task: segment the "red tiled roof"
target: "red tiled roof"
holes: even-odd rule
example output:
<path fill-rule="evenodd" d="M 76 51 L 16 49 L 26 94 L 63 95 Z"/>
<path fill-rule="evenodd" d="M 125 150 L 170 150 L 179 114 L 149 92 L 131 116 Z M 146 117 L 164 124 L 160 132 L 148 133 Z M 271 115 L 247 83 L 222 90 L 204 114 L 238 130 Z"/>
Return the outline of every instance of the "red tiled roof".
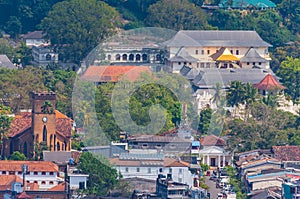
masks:
<path fill-rule="evenodd" d="M 23 183 L 21 182 L 23 182 L 21 178 L 15 175 L 0 175 L 0 190 L 4 190 L 11 189 L 11 187 L 12 183 L 17 182 Z"/>
<path fill-rule="evenodd" d="M 278 89 L 283 90 L 281 89 L 285 89 L 287 88 L 283 86 L 270 74 L 269 74 L 265 76 L 263 80 L 262 79 L 260 83 L 254 85 L 254 87 L 260 90 L 271 90 Z"/>
<path fill-rule="evenodd" d="M 164 167 L 190 167 L 190 164 L 187 162 L 183 162 L 185 161 L 178 160 L 171 158 L 165 158 L 164 161 Z"/>
<path fill-rule="evenodd" d="M 19 113 L 21 114 L 15 116 L 14 120 L 12 122 L 8 133 L 8 137 L 13 137 L 23 132 L 32 126 L 32 118 L 31 113 L 27 112 L 25 113 Z M 59 134 L 65 137 L 71 137 L 72 131 L 72 124 L 71 126 L 72 120 L 65 115 L 58 111 L 55 111 L 56 115 L 56 129 Z"/>
<path fill-rule="evenodd" d="M 47 190 L 48 191 L 65 191 L 66 185 L 66 183 L 64 182 L 61 183 Z"/>
<path fill-rule="evenodd" d="M 38 183 L 26 183 L 26 190 L 34 191 L 38 191 L 39 190 L 39 186 Z"/>
<path fill-rule="evenodd" d="M 116 82 L 120 80 L 121 78 L 126 80 L 135 81 L 140 77 L 141 73 L 146 72 L 150 74 L 151 72 L 150 68 L 146 66 L 90 66 L 85 72 L 80 79 L 93 82 Z"/>
<path fill-rule="evenodd" d="M 43 172 L 41 171 L 48 172 L 58 172 L 58 166 L 52 162 L 40 161 L 18 161 L 4 160 L 0 160 L 0 171 L 10 171 L 17 172 L 22 171 L 22 165 L 25 164 L 29 167 L 28 168 L 29 172 L 35 172 L 33 171 L 39 172 Z"/>
<path fill-rule="evenodd" d="M 272 149 L 274 153 L 275 158 L 280 160 L 283 161 L 300 161 L 300 146 L 273 146 Z"/>
<path fill-rule="evenodd" d="M 201 145 L 206 146 L 223 146 L 227 143 L 224 142 L 226 141 L 221 138 L 214 135 L 207 135 L 209 136 L 202 137 L 200 140 Z"/>

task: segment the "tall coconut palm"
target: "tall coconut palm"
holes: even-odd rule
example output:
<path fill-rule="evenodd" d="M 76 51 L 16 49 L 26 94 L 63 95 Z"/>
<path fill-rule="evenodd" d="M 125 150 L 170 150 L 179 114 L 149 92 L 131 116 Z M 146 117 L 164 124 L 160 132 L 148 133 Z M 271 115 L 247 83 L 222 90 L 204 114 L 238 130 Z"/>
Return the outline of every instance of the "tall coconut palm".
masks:
<path fill-rule="evenodd" d="M 222 100 L 223 96 L 223 92 L 222 87 L 220 83 L 216 83 L 215 87 L 214 88 L 213 86 L 214 92 L 215 90 L 214 95 L 211 100 L 212 100 L 212 103 L 215 103 L 217 107 L 220 107 L 221 105 Z"/>

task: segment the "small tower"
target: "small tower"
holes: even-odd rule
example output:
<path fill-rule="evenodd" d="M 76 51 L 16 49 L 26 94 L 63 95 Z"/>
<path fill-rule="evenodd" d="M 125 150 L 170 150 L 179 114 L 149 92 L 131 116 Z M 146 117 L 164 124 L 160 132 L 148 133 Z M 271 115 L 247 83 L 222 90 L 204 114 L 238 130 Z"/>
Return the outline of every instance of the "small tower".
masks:
<path fill-rule="evenodd" d="M 32 125 L 34 140 L 35 143 L 39 143 L 44 142 L 47 146 L 50 151 L 56 150 L 55 149 L 56 137 L 55 132 L 56 134 L 56 117 L 55 113 L 56 105 L 56 94 L 53 92 L 32 92 Z"/>

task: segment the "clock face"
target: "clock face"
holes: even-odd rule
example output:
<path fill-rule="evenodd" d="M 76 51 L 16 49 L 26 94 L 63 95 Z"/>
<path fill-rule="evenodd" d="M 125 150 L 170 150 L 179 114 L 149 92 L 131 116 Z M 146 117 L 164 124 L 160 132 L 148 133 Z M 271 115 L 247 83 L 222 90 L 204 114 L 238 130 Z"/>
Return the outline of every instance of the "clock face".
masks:
<path fill-rule="evenodd" d="M 43 117 L 42 120 L 45 124 L 46 123 L 48 119 L 47 117 Z"/>

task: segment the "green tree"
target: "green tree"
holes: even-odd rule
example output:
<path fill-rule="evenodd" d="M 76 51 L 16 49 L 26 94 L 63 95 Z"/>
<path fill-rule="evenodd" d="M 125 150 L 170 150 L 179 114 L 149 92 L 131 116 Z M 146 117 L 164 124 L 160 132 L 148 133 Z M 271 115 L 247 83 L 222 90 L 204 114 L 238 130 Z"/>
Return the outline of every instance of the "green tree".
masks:
<path fill-rule="evenodd" d="M 4 38 L 0 38 L 0 54 L 4 54 L 7 55 L 8 58 L 12 60 L 16 54 L 16 50 L 14 49 L 12 45 L 10 45 L 8 40 Z"/>
<path fill-rule="evenodd" d="M 208 131 L 212 115 L 212 109 L 210 108 L 205 108 L 207 109 L 203 109 L 200 113 L 200 119 L 199 123 L 198 130 L 199 131 L 204 134 L 206 134 Z"/>
<path fill-rule="evenodd" d="M 161 0 L 156 3 L 151 5 L 148 10 L 148 14 L 145 20 L 146 25 L 149 26 L 166 28 L 176 30 L 188 30 L 201 29 L 205 29 L 209 28 L 208 25 L 205 13 L 201 8 L 196 6 L 192 3 L 187 0 Z"/>
<path fill-rule="evenodd" d="M 282 62 L 278 71 L 278 75 L 282 78 L 282 82 L 286 87 L 287 85 L 287 90 L 284 92 L 289 95 L 290 95 L 293 101 L 296 102 L 299 100 L 300 94 L 300 59 L 298 58 L 287 57 L 286 60 L 285 60 Z"/>
<path fill-rule="evenodd" d="M 243 102 L 244 100 L 245 92 L 245 88 L 243 84 L 239 81 L 233 81 L 230 83 L 230 87 L 227 93 L 227 99 L 228 105 L 233 106 L 238 106 L 238 104 Z"/>
<path fill-rule="evenodd" d="M 13 152 L 13 153 L 9 158 L 9 160 L 18 160 L 23 161 L 21 160 L 26 160 L 26 156 L 22 153 L 18 152 L 20 151 L 17 151 Z"/>
<path fill-rule="evenodd" d="M 3 143 L 4 139 L 8 138 L 7 137 L 7 134 L 11 124 L 13 118 L 7 115 L 7 114 L 12 112 L 10 112 L 10 108 L 3 105 L 1 105 L 0 108 L 0 142 L 1 152 L 1 156 L 3 159 L 4 150 Z"/>
<path fill-rule="evenodd" d="M 110 190 L 111 190 L 118 184 L 118 180 L 119 176 L 117 170 L 113 168 L 112 167 L 107 160 L 103 157 L 100 159 L 94 156 L 92 153 L 88 152 L 83 152 L 79 160 L 79 164 L 78 168 L 81 172 L 89 175 L 88 179 L 89 179 L 88 187 L 86 191 L 91 196 L 106 196 Z"/>
<path fill-rule="evenodd" d="M 73 61 L 77 63 L 81 60 L 102 40 L 116 32 L 116 29 L 119 25 L 119 15 L 117 11 L 102 1 L 92 0 L 80 1 L 82 0 L 71 0 L 69 1 L 65 1 L 55 4 L 52 9 L 42 21 L 41 26 L 44 32 L 46 32 L 52 43 L 59 51 L 63 60 L 68 61 Z"/>

